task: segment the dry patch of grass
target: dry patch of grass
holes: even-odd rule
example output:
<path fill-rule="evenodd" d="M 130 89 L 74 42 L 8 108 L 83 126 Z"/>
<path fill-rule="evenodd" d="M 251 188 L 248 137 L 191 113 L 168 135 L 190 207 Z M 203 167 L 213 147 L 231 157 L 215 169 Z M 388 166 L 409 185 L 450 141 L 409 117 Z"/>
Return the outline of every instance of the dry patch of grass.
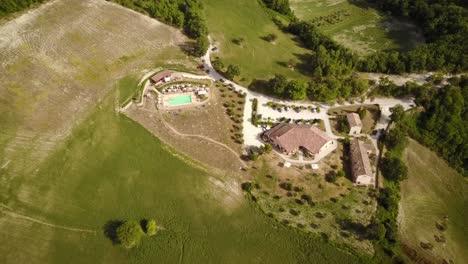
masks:
<path fill-rule="evenodd" d="M 137 107 L 134 105 L 127 109 L 125 114 L 140 124 L 164 142 L 192 159 L 205 164 L 213 168 L 235 172 L 239 172 L 239 169 L 242 165 L 238 156 L 219 145 L 204 139 L 197 137 L 190 137 L 178 135 L 172 130 L 165 125 L 167 114 L 163 120 L 163 114 L 156 110 L 154 100 L 150 98 L 145 98 L 144 107 Z M 186 127 L 188 133 L 183 134 L 197 134 L 188 127 Z M 203 126 L 198 126 L 199 129 L 204 129 Z M 178 131 L 179 133 L 183 133 L 182 131 Z M 218 136 L 222 136 L 222 134 L 218 134 Z"/>
<path fill-rule="evenodd" d="M 163 115 L 168 122 L 180 132 L 188 134 L 197 134 L 205 136 L 227 145 L 241 154 L 242 144 L 237 139 L 235 135 L 239 133 L 242 129 L 242 111 L 245 103 L 245 99 L 234 92 L 218 84 L 210 89 L 211 93 L 211 97 L 210 102 L 202 106 L 194 108 L 165 112 Z M 232 115 L 237 119 L 231 118 L 226 112 L 225 103 L 231 103 L 234 105 Z M 241 120 L 239 123 L 233 120 Z"/>
<path fill-rule="evenodd" d="M 57 0 L 48 3 L 0 26 L 0 99 L 0 202 L 12 206 L 17 211 L 26 215 L 41 216 L 48 220 L 50 212 L 60 209 L 57 215 L 68 216 L 70 211 L 81 206 L 76 204 L 72 205 L 58 193 L 62 190 L 53 188 L 64 182 L 73 193 L 81 182 L 70 179 L 64 171 L 72 166 L 70 161 L 64 168 L 53 167 L 49 172 L 40 171 L 43 165 L 71 135 L 74 128 L 81 123 L 96 106 L 104 100 L 114 101 L 118 107 L 118 97 L 113 92 L 120 77 L 130 75 L 141 76 L 145 69 L 153 69 L 156 65 L 170 67 L 195 65 L 178 47 L 186 40 L 181 32 L 141 15 L 105 1 L 93 0 Z M 15 263 L 28 262 L 14 257 L 21 248 L 33 255 L 38 262 L 51 262 L 41 257 L 49 253 L 49 240 L 57 239 L 51 228 L 38 228 L 37 224 L 19 223 L 14 229 L 10 220 L 4 218 L 0 219 L 1 237 L 8 238 L 18 233 L 18 240 L 12 238 L 9 245 L 3 245 L 2 252 L 11 252 L 7 260 L 14 259 Z M 25 248 L 26 241 L 38 241 L 37 237 L 20 231 L 29 227 L 37 230 L 41 241 L 33 246 Z M 115 126 L 108 126 L 105 137 L 109 140 L 114 139 Z M 60 176 L 53 180 L 45 180 L 43 176 L 60 172 Z M 90 137 L 80 138 L 82 144 L 90 143 Z M 56 205 L 63 202 L 66 206 Z"/>
<path fill-rule="evenodd" d="M 142 70 L 154 68 L 155 64 L 164 64 L 170 67 L 176 67 L 182 64 L 193 65 L 181 51 L 179 45 L 186 40 L 182 33 L 157 21 L 105 1 L 91 0 L 81 1 L 77 0 L 59 1 L 51 2 L 2 25 L 0 29 L 0 80 L 4 87 L 0 91 L 0 112 L 5 113 L 0 119 L 0 150 L 0 163 L 10 161 L 9 168 L 12 174 L 30 174 L 41 161 L 70 133 L 72 128 L 85 117 L 89 110 L 105 97 L 115 88 L 115 81 L 120 77 L 130 74 L 142 75 Z"/>
<path fill-rule="evenodd" d="M 468 209 L 468 181 L 447 165 L 447 163 L 430 150 L 410 139 L 404 158 L 409 170 L 408 179 L 401 183 L 401 198 L 399 215 L 400 233 L 403 244 L 418 257 L 438 262 L 444 259 L 448 262 L 461 263 L 468 258 L 467 221 L 466 213 Z M 422 247 L 433 247 L 426 249 Z"/>
<path fill-rule="evenodd" d="M 320 30 L 334 39 L 343 45 L 363 55 L 383 50 L 409 50 L 425 41 L 422 32 L 418 27 L 411 23 L 390 17 L 389 15 L 378 11 L 367 1 L 363 0 L 291 0 L 291 6 L 296 15 L 301 19 L 314 21 Z"/>
<path fill-rule="evenodd" d="M 338 149 L 321 162 L 319 170 L 312 170 L 306 166 L 294 166 L 290 168 L 281 167 L 282 160 L 273 154 L 267 155 L 258 161 L 253 171 L 255 187 L 252 192 L 257 202 L 265 213 L 282 223 L 342 244 L 346 245 L 363 252 L 372 253 L 374 249 L 370 241 L 363 238 L 364 234 L 360 231 L 349 229 L 343 226 L 343 220 L 348 220 L 363 226 L 369 224 L 375 212 L 376 202 L 372 196 L 373 192 L 369 189 L 358 187 L 354 187 L 348 177 L 339 177 L 335 183 L 326 181 L 326 175 L 341 170 L 343 166 L 343 149 L 341 145 Z"/>

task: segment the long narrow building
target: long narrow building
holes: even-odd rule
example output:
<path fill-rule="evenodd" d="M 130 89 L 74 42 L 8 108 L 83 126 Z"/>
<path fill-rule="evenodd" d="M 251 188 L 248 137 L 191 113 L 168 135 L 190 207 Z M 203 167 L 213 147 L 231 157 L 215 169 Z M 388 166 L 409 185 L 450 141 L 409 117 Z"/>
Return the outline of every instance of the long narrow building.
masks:
<path fill-rule="evenodd" d="M 368 156 L 367 151 L 362 142 L 359 139 L 355 138 L 351 141 L 350 146 L 351 169 L 352 171 L 353 181 L 356 185 L 360 185 L 375 186 L 375 177 L 371 167 L 370 161 Z"/>

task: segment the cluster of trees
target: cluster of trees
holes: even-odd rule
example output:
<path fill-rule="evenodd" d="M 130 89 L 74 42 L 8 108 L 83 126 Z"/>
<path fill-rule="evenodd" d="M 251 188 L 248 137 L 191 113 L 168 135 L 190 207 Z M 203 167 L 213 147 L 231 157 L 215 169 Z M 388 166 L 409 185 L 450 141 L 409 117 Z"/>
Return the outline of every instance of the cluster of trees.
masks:
<path fill-rule="evenodd" d="M 415 21 L 423 30 L 427 43 L 407 52 L 389 51 L 378 52 L 360 60 L 350 51 L 318 31 L 313 22 L 299 21 L 290 10 L 289 1 L 271 0 L 263 0 L 268 7 L 282 14 L 288 14 L 292 21 L 285 29 L 291 33 L 299 37 L 306 47 L 313 51 L 313 59 L 308 64 L 314 74 L 324 76 L 346 74 L 357 69 L 361 71 L 372 72 L 394 73 L 443 70 L 453 72 L 460 72 L 468 70 L 468 43 L 465 38 L 468 33 L 468 11 L 458 0 L 368 0 L 382 10 L 396 16 L 408 18 Z M 278 19 L 276 23 L 281 24 Z"/>
<path fill-rule="evenodd" d="M 183 28 L 185 32 L 190 38 L 195 39 L 195 43 L 193 53 L 194 56 L 202 56 L 207 51 L 209 44 L 207 36 L 209 34 L 203 14 L 203 6 L 200 0 L 110 0 L 124 6 L 146 14 L 152 17 L 179 28 Z"/>
<path fill-rule="evenodd" d="M 410 95 L 415 97 L 415 101 L 418 106 L 422 107 L 423 111 L 413 113 L 403 118 L 397 113 L 403 110 L 395 109 L 391 117 L 395 116 L 397 122 L 403 121 L 401 124 L 410 136 L 435 151 L 444 158 L 447 162 L 464 176 L 468 176 L 468 132 L 468 89 L 468 76 L 463 75 L 459 77 L 453 77 L 448 80 L 448 84 L 444 86 L 440 86 L 440 78 L 435 76 L 432 83 L 421 85 L 409 82 L 402 86 L 398 86 L 384 79 L 380 83 L 378 87 L 372 91 L 372 95 L 380 95 L 397 97 Z M 391 143 L 393 133 L 396 133 L 396 129 L 387 136 Z M 433 85 L 439 85 L 438 88 Z"/>
<path fill-rule="evenodd" d="M 451 84 L 441 88 L 429 90 L 429 92 L 416 97 L 416 102 L 425 109 L 424 111 L 409 118 L 405 124 L 408 131 L 411 136 L 423 144 L 439 153 L 445 159 L 464 176 L 468 176 L 468 76 L 458 78 L 451 78 Z"/>
<path fill-rule="evenodd" d="M 400 254 L 398 236 L 398 226 L 397 222 L 398 208 L 400 197 L 400 181 L 407 177 L 407 168 L 405 164 L 402 160 L 402 154 L 408 143 L 406 130 L 402 124 L 405 114 L 403 108 L 399 105 L 391 109 L 392 113 L 391 118 L 394 123 L 394 127 L 385 135 L 383 142 L 387 151 L 384 157 L 379 164 L 382 174 L 386 180 L 384 188 L 380 190 L 378 198 L 378 207 L 375 222 L 376 228 L 379 232 L 377 241 L 387 255 L 393 258 L 398 258 Z"/>
<path fill-rule="evenodd" d="M 149 220 L 144 220 L 140 223 L 136 221 L 128 221 L 124 222 L 117 227 L 116 232 L 116 238 L 119 243 L 124 247 L 129 249 L 137 246 L 140 242 L 144 234 L 149 235 L 147 236 L 152 236 L 156 234 L 158 228 L 155 220 L 151 219 Z"/>
<path fill-rule="evenodd" d="M 212 65 L 215 70 L 221 73 L 227 78 L 231 80 L 235 79 L 233 78 L 240 75 L 241 71 L 239 65 L 235 64 L 231 64 L 226 67 L 225 66 L 223 62 L 222 62 L 220 58 L 216 58 L 216 59 L 212 61 Z"/>
<path fill-rule="evenodd" d="M 305 81 L 299 80 L 287 80 L 285 76 L 281 75 L 275 75 L 275 77 L 269 80 L 269 85 L 273 92 L 273 94 L 279 97 L 295 100 L 302 100 L 306 99 L 307 95 L 307 91 L 308 85 Z"/>
<path fill-rule="evenodd" d="M 39 4 L 45 1 L 46 0 L 3 0 L 1 1 L 0 2 L 0 17 L 3 17 L 9 14 L 20 11 L 29 7 L 35 4 Z"/>
<path fill-rule="evenodd" d="M 258 123 L 260 118 L 257 113 L 258 109 L 258 99 L 256 98 L 254 98 L 252 102 L 252 117 L 251 115 L 252 120 L 251 121 L 253 125 L 257 125 Z"/>
<path fill-rule="evenodd" d="M 227 76 L 225 77 L 232 80 L 235 77 L 240 75 L 240 67 L 238 65 L 230 64 L 227 68 L 223 75 Z"/>
<path fill-rule="evenodd" d="M 396 16 L 408 18 L 416 22 L 422 29 L 428 44 L 417 47 L 409 52 L 401 53 L 395 51 L 387 52 L 378 52 L 361 61 L 359 68 L 363 71 L 396 73 L 422 71 L 425 70 L 444 70 L 452 72 L 460 72 L 468 70 L 468 43 L 465 38 L 468 34 L 468 12 L 466 8 L 461 5 L 461 1 L 453 0 L 369 0 L 382 10 Z"/>
<path fill-rule="evenodd" d="M 267 154 L 271 153 L 271 152 L 273 149 L 272 145 L 270 143 L 266 143 L 260 147 L 252 147 L 251 149 L 250 147 L 248 159 L 253 161 L 257 160 L 260 155 Z"/>
<path fill-rule="evenodd" d="M 278 74 L 268 81 L 269 92 L 276 97 L 293 100 L 303 100 L 307 98 L 317 101 L 331 101 L 337 98 L 347 98 L 351 96 L 359 96 L 366 92 L 369 88 L 369 81 L 352 77 L 353 76 L 340 79 L 332 76 L 318 80 L 313 80 L 307 83 L 307 82 L 300 80 L 289 80 L 283 75 Z"/>
<path fill-rule="evenodd" d="M 354 72 L 359 60 L 356 55 L 348 49 L 340 45 L 329 37 L 321 33 L 315 25 L 309 22 L 301 21 L 295 19 L 287 26 L 287 31 L 295 35 L 303 42 L 306 47 L 312 51 L 311 58 L 307 63 L 310 71 L 313 72 L 313 76 L 316 77 L 337 76 L 348 75 Z"/>
<path fill-rule="evenodd" d="M 292 13 L 292 11 L 289 4 L 289 0 L 263 0 L 263 1 L 267 7 L 281 14 L 287 15 L 291 15 Z"/>

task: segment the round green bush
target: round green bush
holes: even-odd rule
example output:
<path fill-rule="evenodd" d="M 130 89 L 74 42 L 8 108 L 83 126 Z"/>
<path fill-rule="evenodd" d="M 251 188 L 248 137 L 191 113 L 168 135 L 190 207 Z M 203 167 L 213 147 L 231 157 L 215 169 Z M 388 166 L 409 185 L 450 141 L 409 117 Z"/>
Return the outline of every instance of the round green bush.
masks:
<path fill-rule="evenodd" d="M 117 238 L 121 245 L 125 247 L 126 248 L 131 248 L 139 244 L 140 241 L 143 234 L 143 232 L 139 223 L 135 221 L 127 221 L 117 228 L 116 235 L 117 233 Z"/>
<path fill-rule="evenodd" d="M 146 234 L 149 236 L 155 235 L 157 231 L 157 225 L 155 220 L 153 219 L 151 219 L 147 221 L 145 226 Z"/>

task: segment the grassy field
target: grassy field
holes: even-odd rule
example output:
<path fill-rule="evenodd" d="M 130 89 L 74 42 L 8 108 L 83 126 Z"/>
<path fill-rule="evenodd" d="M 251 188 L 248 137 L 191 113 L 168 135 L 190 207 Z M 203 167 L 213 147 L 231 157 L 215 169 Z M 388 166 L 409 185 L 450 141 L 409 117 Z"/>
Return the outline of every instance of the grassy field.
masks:
<path fill-rule="evenodd" d="M 434 153 L 416 142 L 411 140 L 404 157 L 409 169 L 409 178 L 401 183 L 401 199 L 399 217 L 402 242 L 422 256 L 433 261 L 443 259 L 457 263 L 463 263 L 468 257 L 468 215 L 468 182 Z M 433 244 L 433 250 L 429 250 L 421 248 L 421 242 Z M 437 229 L 436 223 L 442 224 L 446 222 L 447 228 L 444 232 Z M 436 241 L 436 235 L 445 239 L 445 243 Z"/>
<path fill-rule="evenodd" d="M 118 80 L 118 88 L 119 104 L 121 105 L 125 105 L 125 103 L 132 99 L 138 92 L 138 87 L 139 79 L 136 77 L 132 75 L 128 75 Z"/>
<path fill-rule="evenodd" d="M 114 111 L 125 94 L 130 94 L 133 81 L 129 76 L 140 76 L 143 70 L 161 67 L 176 68 L 193 66 L 193 61 L 187 59 L 178 46 L 186 40 L 178 31 L 135 13 L 100 0 L 60 1 L 42 7 L 0 27 L 0 81 L 4 86 L 0 94 L 0 263 L 268 263 L 306 263 L 315 261 L 333 263 L 361 263 L 360 259 L 305 234 L 277 224 L 245 200 L 232 175 L 218 176 L 190 166 L 177 157 L 141 126 Z M 144 240 L 138 248 L 128 251 L 113 243 L 106 237 L 104 228 L 109 221 L 140 219 L 155 218 L 163 229 L 158 235 Z"/>
<path fill-rule="evenodd" d="M 305 20 L 317 20 L 321 17 L 321 23 L 319 27 L 322 31 L 344 45 L 352 49 L 361 54 L 365 54 L 381 50 L 406 50 L 410 49 L 419 43 L 423 42 L 423 38 L 418 28 L 409 23 L 395 19 L 390 18 L 384 14 L 380 13 L 369 5 L 366 1 L 362 0 L 291 0 L 290 3 L 293 10 L 298 17 Z"/>
<path fill-rule="evenodd" d="M 273 23 L 271 18 L 266 9 L 261 7 L 257 1 L 247 0 L 203 0 L 210 35 L 219 48 L 219 56 L 226 66 L 230 64 L 239 64 L 241 71 L 241 76 L 238 80 L 240 84 L 248 85 L 254 78 L 263 79 L 271 78 L 275 74 L 280 73 L 292 78 L 306 78 L 306 75 L 298 69 L 294 69 L 288 68 L 288 62 L 292 59 L 300 64 L 302 56 L 308 52 L 297 45 L 292 36 L 284 33 Z M 271 33 L 277 34 L 277 39 L 272 43 L 266 41 L 262 38 Z M 232 40 L 241 38 L 245 39 L 239 44 L 235 44 Z"/>
<path fill-rule="evenodd" d="M 36 175 L 19 176 L 13 189 L 1 202 L 12 209 L 2 210 L 0 239 L 9 243 L 0 243 L 1 263 L 151 263 L 241 263 L 264 262 L 268 263 L 309 262 L 313 260 L 332 263 L 355 259 L 346 253 L 338 251 L 331 245 L 278 225 L 245 202 L 240 192 L 233 192 L 224 186 L 230 179 L 226 177 L 214 176 L 191 167 L 172 155 L 149 132 L 125 117 L 114 114 L 112 102 L 107 102 L 99 107 L 84 123 L 74 130 L 70 139 L 41 165 Z M 155 218 L 164 229 L 153 238 L 144 240 L 139 248 L 129 251 L 114 245 L 103 234 L 103 226 L 110 220 L 142 219 L 146 217 Z M 57 225 L 94 230 L 96 234 L 68 231 L 13 217 L 8 212 L 12 212 Z"/>
<path fill-rule="evenodd" d="M 157 68 L 163 65 L 167 67 L 193 66 L 194 62 L 186 57 L 179 46 L 187 40 L 181 32 L 144 16 L 105 1 L 95 0 L 81 0 L 59 1 L 50 2 L 30 11 L 10 22 L 0 25 L 0 82 L 3 86 L 0 90 L 0 167 L 7 166 L 10 172 L 2 178 L 1 193 L 7 192 L 15 175 L 33 174 L 36 166 L 48 156 L 51 151 L 70 134 L 72 128 L 86 116 L 93 107 L 116 87 L 116 80 L 124 76 L 141 76 L 145 70 Z M 114 17 L 120 18 L 118 24 Z M 129 88 L 121 90 L 129 92 Z"/>

